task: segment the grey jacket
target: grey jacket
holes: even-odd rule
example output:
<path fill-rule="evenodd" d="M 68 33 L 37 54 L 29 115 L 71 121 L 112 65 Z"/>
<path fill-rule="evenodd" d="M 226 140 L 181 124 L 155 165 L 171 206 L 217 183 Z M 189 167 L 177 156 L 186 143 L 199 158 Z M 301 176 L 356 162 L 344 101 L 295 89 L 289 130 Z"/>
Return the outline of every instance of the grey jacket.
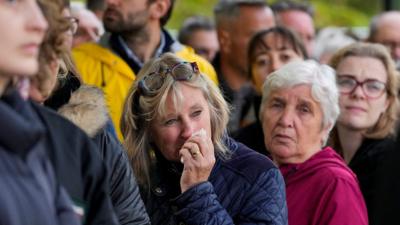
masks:
<path fill-rule="evenodd" d="M 78 217 L 74 212 L 72 208 L 72 203 L 65 191 L 57 182 L 54 172 L 45 150 L 44 138 L 46 129 L 32 109 L 29 103 L 25 102 L 16 91 L 10 91 L 2 96 L 0 100 L 0 200 L 0 225 L 55 225 L 59 224 L 66 225 L 75 225 L 79 224 Z"/>

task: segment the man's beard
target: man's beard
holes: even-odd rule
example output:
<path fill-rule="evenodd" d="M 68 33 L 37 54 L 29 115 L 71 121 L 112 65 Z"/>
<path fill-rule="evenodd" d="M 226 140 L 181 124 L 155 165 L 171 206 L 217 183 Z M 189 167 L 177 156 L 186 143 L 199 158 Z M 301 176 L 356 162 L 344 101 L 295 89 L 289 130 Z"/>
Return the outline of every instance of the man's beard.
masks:
<path fill-rule="evenodd" d="M 127 18 L 125 21 L 122 14 L 116 10 L 111 9 L 107 9 L 105 13 L 104 14 L 103 21 L 105 29 L 108 32 L 121 34 L 124 33 L 132 33 L 139 32 L 144 29 L 146 25 L 148 16 L 148 12 L 144 11 L 133 13 L 128 14 Z"/>

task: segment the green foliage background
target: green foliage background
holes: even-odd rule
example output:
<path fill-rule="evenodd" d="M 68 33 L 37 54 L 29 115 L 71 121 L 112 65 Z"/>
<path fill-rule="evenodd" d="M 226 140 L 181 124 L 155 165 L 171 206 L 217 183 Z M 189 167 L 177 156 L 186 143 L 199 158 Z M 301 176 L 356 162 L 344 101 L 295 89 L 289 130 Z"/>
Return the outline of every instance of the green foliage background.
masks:
<path fill-rule="evenodd" d="M 350 27 L 367 26 L 371 17 L 382 10 L 383 1 L 379 0 L 310 0 L 308 1 L 303 1 L 314 5 L 316 13 L 315 18 L 316 27 L 319 28 L 327 26 L 343 26 Z M 203 15 L 212 18 L 213 16 L 212 10 L 217 0 L 176 0 L 176 3 L 172 17 L 167 25 L 168 28 L 178 30 L 185 18 L 195 15 Z M 266 1 L 271 4 L 276 1 Z"/>

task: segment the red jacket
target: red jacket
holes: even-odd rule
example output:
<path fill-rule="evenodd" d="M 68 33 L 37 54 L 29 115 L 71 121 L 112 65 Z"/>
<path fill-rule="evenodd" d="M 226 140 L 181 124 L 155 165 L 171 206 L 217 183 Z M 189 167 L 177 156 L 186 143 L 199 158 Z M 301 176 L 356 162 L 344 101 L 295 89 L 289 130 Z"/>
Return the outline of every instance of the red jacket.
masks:
<path fill-rule="evenodd" d="M 347 167 L 341 157 L 330 147 L 326 147 L 305 162 L 300 164 L 290 164 L 281 166 L 280 169 L 285 179 L 287 200 L 289 219 L 289 225 L 368 225 L 368 218 L 365 203 L 359 187 L 357 179 L 353 172 Z"/>

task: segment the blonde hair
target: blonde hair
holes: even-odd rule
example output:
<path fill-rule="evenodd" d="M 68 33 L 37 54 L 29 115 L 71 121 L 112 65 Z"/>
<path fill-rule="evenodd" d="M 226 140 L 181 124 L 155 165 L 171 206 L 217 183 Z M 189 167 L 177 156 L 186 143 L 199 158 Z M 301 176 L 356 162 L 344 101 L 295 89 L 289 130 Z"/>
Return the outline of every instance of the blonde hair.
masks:
<path fill-rule="evenodd" d="M 358 42 L 341 49 L 331 58 L 330 65 L 336 70 L 338 66 L 346 57 L 354 56 L 361 57 L 369 57 L 374 58 L 382 62 L 388 74 L 387 81 L 387 98 L 389 102 L 388 108 L 379 118 L 375 125 L 364 132 L 364 137 L 375 139 L 379 139 L 387 137 L 395 133 L 396 122 L 398 118 L 399 106 L 398 100 L 397 100 L 399 88 L 398 83 L 398 78 L 399 74 L 396 69 L 395 65 L 389 53 L 385 47 L 379 44 L 365 43 Z M 332 138 L 333 145 L 340 150 L 340 145 L 337 138 L 333 137 Z M 337 135 L 335 129 L 334 136 Z"/>
<path fill-rule="evenodd" d="M 183 96 L 180 89 L 181 81 L 175 81 L 173 77 L 168 75 L 165 76 L 162 86 L 151 96 L 143 95 L 138 87 L 140 81 L 144 79 L 151 72 L 157 71 L 161 68 L 170 68 L 183 60 L 171 53 L 164 53 L 161 57 L 151 60 L 145 64 L 139 73 L 132 87 L 131 87 L 124 105 L 124 109 L 121 121 L 121 129 L 125 140 L 124 145 L 126 149 L 139 184 L 143 186 L 150 186 L 150 168 L 155 162 L 154 152 L 150 143 L 149 127 L 152 121 L 165 115 L 166 102 L 168 94 L 172 94 L 175 106 L 182 104 Z M 229 108 L 218 88 L 206 75 L 201 74 L 187 81 L 184 81 L 186 85 L 200 89 L 209 105 L 211 124 L 212 140 L 214 144 L 216 154 L 224 158 L 229 157 L 229 152 L 224 143 L 224 138 L 229 117 Z M 187 74 L 187 69 L 183 72 Z M 178 73 L 183 71 L 176 71 Z"/>

